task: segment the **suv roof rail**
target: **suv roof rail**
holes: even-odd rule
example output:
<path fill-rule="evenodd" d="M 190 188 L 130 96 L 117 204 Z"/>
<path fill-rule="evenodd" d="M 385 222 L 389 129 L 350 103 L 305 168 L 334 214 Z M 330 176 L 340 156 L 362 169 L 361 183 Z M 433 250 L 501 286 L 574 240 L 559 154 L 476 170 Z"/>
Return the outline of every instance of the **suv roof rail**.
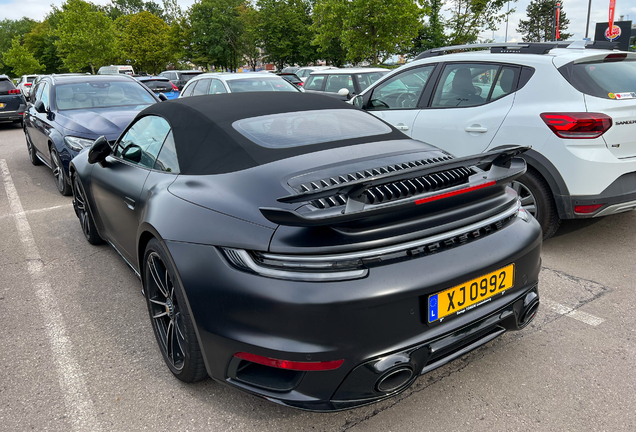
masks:
<path fill-rule="evenodd" d="M 541 55 L 546 54 L 551 50 L 555 48 L 570 48 L 577 49 L 588 48 L 612 50 L 618 48 L 618 43 L 614 42 L 598 41 L 563 41 L 541 42 L 526 42 L 494 43 L 472 44 L 457 45 L 430 49 L 419 54 L 415 59 L 416 60 L 443 55 L 450 51 L 481 49 L 490 49 L 491 53 L 539 54 Z"/>

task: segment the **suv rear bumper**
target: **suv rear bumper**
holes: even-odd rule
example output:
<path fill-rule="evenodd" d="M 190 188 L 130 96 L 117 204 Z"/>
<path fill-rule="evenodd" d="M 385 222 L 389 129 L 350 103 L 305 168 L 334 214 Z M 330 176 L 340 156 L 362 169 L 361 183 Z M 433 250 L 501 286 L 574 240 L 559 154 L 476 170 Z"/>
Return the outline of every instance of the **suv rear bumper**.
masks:
<path fill-rule="evenodd" d="M 624 212 L 636 209 L 636 171 L 624 174 L 617 179 L 598 195 L 555 195 L 555 200 L 558 208 L 563 211 L 567 219 L 580 218 L 590 218 L 610 215 Z M 577 206 L 592 206 L 595 205 L 603 205 L 592 213 L 578 213 L 575 211 Z"/>
<path fill-rule="evenodd" d="M 0 111 L 0 121 L 9 121 L 22 120 L 23 118 L 24 109 L 18 109 L 20 110 L 8 111 Z"/>

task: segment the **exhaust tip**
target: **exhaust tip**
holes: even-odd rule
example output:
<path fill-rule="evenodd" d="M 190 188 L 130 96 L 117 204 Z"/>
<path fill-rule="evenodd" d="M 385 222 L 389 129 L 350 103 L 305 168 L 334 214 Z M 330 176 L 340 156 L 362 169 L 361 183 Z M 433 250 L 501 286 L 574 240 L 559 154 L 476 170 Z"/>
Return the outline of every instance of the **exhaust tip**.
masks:
<path fill-rule="evenodd" d="M 395 369 L 385 374 L 377 380 L 376 385 L 376 389 L 381 392 L 385 392 L 386 393 L 394 391 L 402 387 L 408 383 L 413 376 L 413 370 L 408 367 L 400 367 L 402 368 Z"/>
<path fill-rule="evenodd" d="M 539 302 L 540 301 L 536 300 L 534 302 L 530 304 L 523 315 L 520 323 L 522 327 L 524 327 L 530 323 L 534 318 L 535 317 L 539 307 Z"/>

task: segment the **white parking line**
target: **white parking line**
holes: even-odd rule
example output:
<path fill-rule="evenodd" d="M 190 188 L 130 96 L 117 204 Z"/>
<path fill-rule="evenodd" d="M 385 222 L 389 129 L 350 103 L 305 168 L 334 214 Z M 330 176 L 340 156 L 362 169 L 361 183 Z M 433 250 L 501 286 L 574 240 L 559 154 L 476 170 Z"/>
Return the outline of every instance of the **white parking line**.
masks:
<path fill-rule="evenodd" d="M 74 349 L 67 333 L 56 297 L 42 270 L 44 265 L 35 242 L 32 231 L 11 176 L 5 159 L 0 159 L 0 169 L 10 207 L 27 262 L 27 267 L 35 288 L 40 313 L 43 317 L 47 336 L 53 352 L 53 358 L 56 363 L 58 376 L 68 415 L 75 431 L 97 431 L 101 429 L 96 418 L 93 403 L 84 380 L 82 371 L 72 354 Z"/>
<path fill-rule="evenodd" d="M 62 208 L 68 208 L 73 206 L 73 204 L 63 204 L 65 205 L 60 205 L 43 208 L 28 210 L 23 211 L 22 213 L 27 214 L 35 214 L 45 212 Z M 9 217 L 14 217 L 17 215 L 12 212 L 9 214 L 7 214 L 0 216 L 0 220 L 1 219 Z"/>
<path fill-rule="evenodd" d="M 556 313 L 570 317 L 585 323 L 592 326 L 597 326 L 604 322 L 605 320 L 587 313 L 573 309 L 563 305 L 547 299 L 542 299 L 541 303 L 545 305 L 556 312 Z"/>

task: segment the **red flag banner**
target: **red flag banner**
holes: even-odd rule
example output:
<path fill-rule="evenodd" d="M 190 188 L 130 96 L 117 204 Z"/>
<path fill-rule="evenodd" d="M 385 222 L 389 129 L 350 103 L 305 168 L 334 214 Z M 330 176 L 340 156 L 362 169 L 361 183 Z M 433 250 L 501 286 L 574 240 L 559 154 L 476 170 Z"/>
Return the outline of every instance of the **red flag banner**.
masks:
<path fill-rule="evenodd" d="M 613 36 L 614 32 L 614 20 L 615 4 L 615 0 L 610 0 L 609 3 L 609 24 L 608 26 L 610 35 Z"/>

